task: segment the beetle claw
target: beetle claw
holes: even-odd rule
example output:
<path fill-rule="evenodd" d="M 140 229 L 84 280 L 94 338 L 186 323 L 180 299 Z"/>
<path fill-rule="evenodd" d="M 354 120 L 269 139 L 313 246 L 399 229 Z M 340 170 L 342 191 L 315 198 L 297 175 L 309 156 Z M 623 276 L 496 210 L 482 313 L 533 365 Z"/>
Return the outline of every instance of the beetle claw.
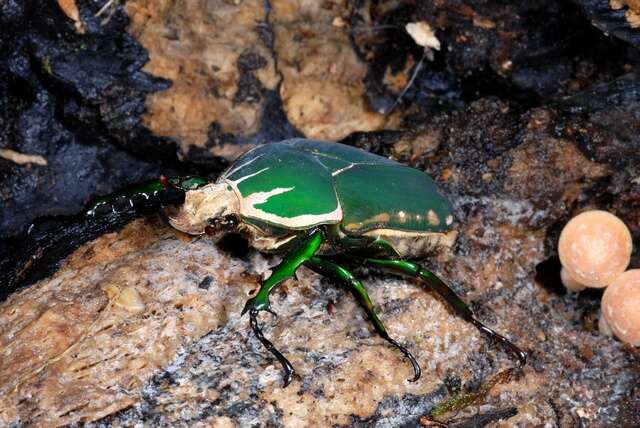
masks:
<path fill-rule="evenodd" d="M 391 344 L 395 347 L 408 359 L 411 364 L 414 371 L 414 376 L 406 381 L 410 382 L 415 382 L 419 380 L 421 376 L 421 369 L 419 364 L 413 355 L 406 348 L 401 345 L 396 341 L 387 336 L 385 339 Z"/>

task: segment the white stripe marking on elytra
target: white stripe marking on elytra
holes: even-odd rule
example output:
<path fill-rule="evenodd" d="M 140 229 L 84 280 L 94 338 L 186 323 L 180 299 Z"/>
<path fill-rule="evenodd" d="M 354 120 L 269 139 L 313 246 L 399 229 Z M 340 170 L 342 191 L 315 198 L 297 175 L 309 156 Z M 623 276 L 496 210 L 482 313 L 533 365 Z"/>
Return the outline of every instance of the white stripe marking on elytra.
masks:
<path fill-rule="evenodd" d="M 236 185 L 238 183 L 226 178 L 225 182 L 230 185 L 240 200 L 241 208 L 240 210 L 242 215 L 274 223 L 285 227 L 298 228 L 302 228 L 317 224 L 326 223 L 338 223 L 342 218 L 342 209 L 338 202 L 336 209 L 330 212 L 321 214 L 305 214 L 290 218 L 279 216 L 275 214 L 269 213 L 255 207 L 255 205 L 267 202 L 270 197 L 293 190 L 296 187 L 284 188 L 276 188 L 268 192 L 257 192 L 243 198 Z"/>
<path fill-rule="evenodd" d="M 236 184 L 240 183 L 252 177 L 256 176 L 269 169 L 271 169 L 268 167 L 266 167 L 256 172 L 240 178 L 239 179 L 234 181 L 235 185 Z"/>
<path fill-rule="evenodd" d="M 351 164 L 347 166 L 337 170 L 332 173 L 333 178 L 334 177 L 343 172 L 352 168 L 358 164 L 355 163 L 351 163 Z"/>
<path fill-rule="evenodd" d="M 256 192 L 244 197 L 242 201 L 253 208 L 255 208 L 255 205 L 267 202 L 269 198 L 273 196 L 288 192 L 295 189 L 295 187 L 291 187 L 287 188 L 276 188 L 271 190 L 267 192 Z"/>
<path fill-rule="evenodd" d="M 246 207 L 243 210 L 245 215 L 265 221 L 291 228 L 306 228 L 317 224 L 330 223 L 338 223 L 342 218 L 342 210 L 339 204 L 338 204 L 335 210 L 327 213 L 319 214 L 305 214 L 290 218 L 286 217 L 282 217 L 271 213 L 266 212 L 252 206 Z"/>
<path fill-rule="evenodd" d="M 262 153 L 254 158 L 230 170 L 224 174 L 222 178 L 226 178 L 228 177 L 242 168 L 252 163 L 263 156 Z M 249 153 L 256 149 L 253 149 L 246 153 Z"/>

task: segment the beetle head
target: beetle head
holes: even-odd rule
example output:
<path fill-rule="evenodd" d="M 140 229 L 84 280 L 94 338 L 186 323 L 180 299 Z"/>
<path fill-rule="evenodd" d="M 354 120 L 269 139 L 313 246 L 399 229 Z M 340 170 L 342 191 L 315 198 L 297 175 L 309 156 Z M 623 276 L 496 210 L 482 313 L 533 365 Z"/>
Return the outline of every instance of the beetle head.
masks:
<path fill-rule="evenodd" d="M 225 183 L 212 183 L 194 190 L 186 191 L 184 204 L 169 212 L 169 221 L 173 227 L 183 232 L 193 235 L 200 235 L 205 233 L 215 235 L 226 232 L 237 227 L 240 220 L 239 214 L 240 206 L 238 198 L 232 189 Z"/>

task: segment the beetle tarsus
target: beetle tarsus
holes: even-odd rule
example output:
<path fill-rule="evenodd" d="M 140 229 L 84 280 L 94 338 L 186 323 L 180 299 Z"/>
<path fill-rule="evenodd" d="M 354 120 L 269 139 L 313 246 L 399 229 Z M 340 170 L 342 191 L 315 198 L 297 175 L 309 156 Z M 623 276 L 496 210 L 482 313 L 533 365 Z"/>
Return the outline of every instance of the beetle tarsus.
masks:
<path fill-rule="evenodd" d="M 384 338 L 388 341 L 388 342 L 394 346 L 409 360 L 413 367 L 414 373 L 414 377 L 407 380 L 410 382 L 415 382 L 419 380 L 421 376 L 421 369 L 417 361 L 413 355 L 404 347 L 394 340 L 388 336 Z"/>
<path fill-rule="evenodd" d="M 483 324 L 475 318 L 471 318 L 469 321 L 479 330 L 484 334 L 485 334 L 505 347 L 508 353 L 515 357 L 519 362 L 520 367 L 526 365 L 527 353 L 514 344 L 506 338 Z"/>
<path fill-rule="evenodd" d="M 258 310 L 250 310 L 250 324 L 254 333 L 263 346 L 271 352 L 281 364 L 283 369 L 283 387 L 287 387 L 290 383 L 295 373 L 295 371 L 292 365 L 282 353 L 276 349 L 272 342 L 267 339 L 262 332 L 259 326 L 257 318 Z"/>

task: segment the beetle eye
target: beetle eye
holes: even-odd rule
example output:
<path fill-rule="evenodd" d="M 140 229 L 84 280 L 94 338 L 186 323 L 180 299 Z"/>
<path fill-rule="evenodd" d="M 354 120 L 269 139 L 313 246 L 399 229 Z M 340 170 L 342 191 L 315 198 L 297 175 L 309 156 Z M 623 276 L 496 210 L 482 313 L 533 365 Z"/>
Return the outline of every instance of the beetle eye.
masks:
<path fill-rule="evenodd" d="M 224 216 L 222 221 L 225 227 L 231 229 L 236 229 L 239 224 L 239 219 L 237 215 L 235 214 L 231 214 Z"/>
<path fill-rule="evenodd" d="M 209 235 L 214 235 L 221 232 L 227 232 L 234 231 L 238 226 L 240 222 L 238 215 L 234 214 L 230 214 L 224 216 L 220 218 L 211 218 L 207 220 L 208 225 L 205 228 L 205 233 Z"/>

